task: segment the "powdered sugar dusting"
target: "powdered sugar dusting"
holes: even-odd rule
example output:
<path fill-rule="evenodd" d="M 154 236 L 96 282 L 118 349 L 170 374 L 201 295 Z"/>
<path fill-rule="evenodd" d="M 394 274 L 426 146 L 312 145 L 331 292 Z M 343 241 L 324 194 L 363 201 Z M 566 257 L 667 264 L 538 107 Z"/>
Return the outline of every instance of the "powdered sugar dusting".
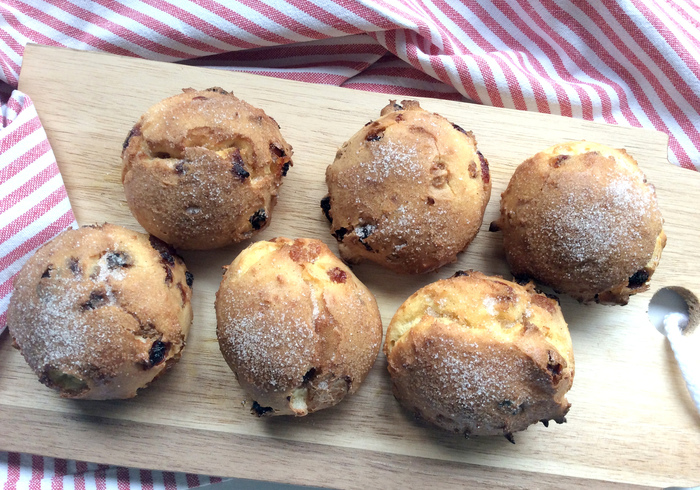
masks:
<path fill-rule="evenodd" d="M 368 160 L 361 160 L 358 164 L 364 171 L 365 177 L 368 182 L 384 182 L 388 179 L 407 180 L 413 181 L 419 184 L 426 182 L 429 175 L 422 162 L 415 147 L 401 142 L 394 142 L 387 137 L 370 146 L 373 158 Z"/>
<path fill-rule="evenodd" d="M 549 242 L 561 259 L 569 263 L 577 263 L 584 269 L 588 268 L 593 257 L 603 257 L 606 261 L 619 256 L 623 249 L 627 250 L 642 238 L 641 231 L 646 216 L 651 212 L 652 201 L 640 186 L 635 186 L 633 181 L 619 178 L 594 189 L 588 187 L 565 190 L 561 197 L 553 198 L 550 204 L 542 214 L 541 233 Z"/>
<path fill-rule="evenodd" d="M 312 317 L 300 318 L 299 309 L 287 304 L 285 299 L 280 299 L 274 306 L 264 301 L 259 303 L 257 309 L 229 307 L 224 328 L 227 348 L 231 351 L 235 360 L 238 375 L 244 377 L 248 382 L 263 390 L 286 391 L 296 386 L 308 368 L 308 364 L 313 357 L 315 344 Z M 237 290 L 235 303 L 242 305 L 254 304 L 251 291 Z M 296 292 L 293 299 L 295 303 L 315 300 L 315 298 L 309 299 L 305 293 Z"/>

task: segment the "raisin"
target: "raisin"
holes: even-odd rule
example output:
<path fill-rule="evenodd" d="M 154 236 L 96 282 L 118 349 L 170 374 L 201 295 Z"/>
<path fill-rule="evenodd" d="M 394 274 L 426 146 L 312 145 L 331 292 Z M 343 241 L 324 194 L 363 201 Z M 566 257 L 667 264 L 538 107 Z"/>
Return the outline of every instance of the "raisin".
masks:
<path fill-rule="evenodd" d="M 167 343 L 160 340 L 156 340 L 152 345 L 149 352 L 149 367 L 155 366 L 159 364 L 164 360 L 170 345 Z"/>
<path fill-rule="evenodd" d="M 404 116 L 403 113 L 400 113 L 395 116 L 395 121 L 398 123 L 404 120 Z"/>
<path fill-rule="evenodd" d="M 93 310 L 105 303 L 106 299 L 105 295 L 103 293 L 96 291 L 91 292 L 89 300 L 81 305 L 82 311 Z"/>
<path fill-rule="evenodd" d="M 181 298 L 183 305 L 186 304 L 187 300 L 187 293 L 185 289 L 185 288 L 181 282 L 178 282 L 177 285 L 178 289 L 179 289 L 181 294 Z"/>
<path fill-rule="evenodd" d="M 396 111 L 400 110 L 404 110 L 403 106 L 402 106 L 399 104 L 394 102 L 393 105 L 393 109 Z"/>
<path fill-rule="evenodd" d="M 332 234 L 336 239 L 338 241 L 342 241 L 349 230 L 346 228 L 341 228 L 332 232 Z"/>
<path fill-rule="evenodd" d="M 366 141 L 368 141 L 372 142 L 381 140 L 381 139 L 383 135 L 383 131 L 378 131 L 374 130 L 376 131 L 370 131 L 366 136 Z"/>
<path fill-rule="evenodd" d="M 330 213 L 331 207 L 331 205 L 330 196 L 325 196 L 320 202 L 320 206 L 325 216 L 330 223 L 332 223 L 332 218 Z"/>
<path fill-rule="evenodd" d="M 372 224 L 367 224 L 360 227 L 356 228 L 356 233 L 360 242 L 368 251 L 372 250 L 371 246 L 367 243 L 365 241 L 370 235 L 376 231 L 376 225 Z"/>
<path fill-rule="evenodd" d="M 131 129 L 123 143 L 123 151 L 127 148 L 132 137 L 141 135 L 140 127 L 141 126 L 137 124 Z"/>
<path fill-rule="evenodd" d="M 371 120 L 364 125 L 365 127 L 373 123 L 375 121 Z"/>
<path fill-rule="evenodd" d="M 347 275 L 345 271 L 336 266 L 335 268 L 327 270 L 327 273 L 332 282 L 339 283 L 345 283 L 347 279 Z"/>
<path fill-rule="evenodd" d="M 253 229 L 258 230 L 262 228 L 265 224 L 268 218 L 266 212 L 264 208 L 261 208 L 253 214 L 249 219 Z"/>
<path fill-rule="evenodd" d="M 51 271 L 53 270 L 53 266 L 49 265 L 46 269 L 42 274 L 41 278 L 50 278 L 51 276 Z"/>
<path fill-rule="evenodd" d="M 193 284 L 194 278 L 193 274 L 188 271 L 185 271 L 186 281 L 187 286 L 191 288 Z"/>
<path fill-rule="evenodd" d="M 428 196 L 426 200 L 426 203 L 431 206 L 435 204 L 435 199 L 433 197 L 429 196 Z"/>
<path fill-rule="evenodd" d="M 176 254 L 173 248 L 165 242 L 154 236 L 150 234 L 149 240 L 150 244 L 156 251 L 160 253 L 161 259 L 164 262 L 170 265 L 174 265 L 174 257 Z"/>
<path fill-rule="evenodd" d="M 640 269 L 632 275 L 629 279 L 628 288 L 638 288 L 645 284 L 649 279 L 649 275 L 647 269 Z"/>
<path fill-rule="evenodd" d="M 229 92 L 219 87 L 210 87 L 212 88 L 205 89 L 205 91 L 218 93 L 223 95 L 227 95 L 230 93 Z"/>
<path fill-rule="evenodd" d="M 68 266 L 71 271 L 76 275 L 80 275 L 82 271 L 79 261 L 80 260 L 76 257 L 71 257 L 68 262 Z"/>
<path fill-rule="evenodd" d="M 304 374 L 303 379 L 303 383 L 306 384 L 308 383 L 315 378 L 316 374 L 316 369 L 313 367 L 310 369 Z"/>
<path fill-rule="evenodd" d="M 468 135 L 468 132 L 458 125 L 453 123 L 452 124 L 453 128 L 462 133 L 466 135 Z"/>
<path fill-rule="evenodd" d="M 271 407 L 263 407 L 259 405 L 257 401 L 254 401 L 252 405 L 251 412 L 251 413 L 256 415 L 259 417 L 261 417 L 266 414 L 274 411 L 275 410 Z"/>
<path fill-rule="evenodd" d="M 512 415 L 516 415 L 522 411 L 522 406 L 518 406 L 511 400 L 506 399 L 498 404 L 498 407 L 503 411 Z"/>
<path fill-rule="evenodd" d="M 165 277 L 165 284 L 169 284 L 173 282 L 173 277 L 172 270 L 167 264 L 163 264 L 165 271 L 166 276 Z"/>
<path fill-rule="evenodd" d="M 291 159 L 290 161 L 286 161 L 283 165 L 282 170 L 282 175 L 283 177 L 286 176 L 291 165 Z"/>
<path fill-rule="evenodd" d="M 175 165 L 174 170 L 176 174 L 181 175 L 185 174 L 185 169 L 184 162 L 180 161 Z"/>
<path fill-rule="evenodd" d="M 238 148 L 234 148 L 232 155 L 232 166 L 231 170 L 232 174 L 242 182 L 243 181 L 250 176 L 249 172 L 245 170 L 244 163 Z"/>
<path fill-rule="evenodd" d="M 567 155 L 560 155 L 556 157 L 552 163 L 552 167 L 556 168 L 560 167 L 564 161 L 568 159 L 571 156 Z"/>
<path fill-rule="evenodd" d="M 512 433 L 505 433 L 504 436 L 507 440 L 513 444 L 515 444 L 515 441 L 513 436 Z"/>
<path fill-rule="evenodd" d="M 555 361 L 552 355 L 552 351 L 548 351 L 548 358 L 547 369 L 551 372 L 554 377 L 559 376 L 561 372 L 563 367 L 562 366 L 559 362 Z"/>
<path fill-rule="evenodd" d="M 499 221 L 494 221 L 490 223 L 488 232 L 497 232 L 501 230 L 501 228 L 498 222 Z"/>
<path fill-rule="evenodd" d="M 518 274 L 514 276 L 513 281 L 520 285 L 524 285 L 528 284 L 531 280 L 529 276 L 525 274 Z M 535 291 L 539 293 L 540 292 L 536 287 Z"/>
<path fill-rule="evenodd" d="M 130 258 L 128 254 L 124 252 L 111 252 L 106 255 L 106 259 L 107 265 L 110 270 L 129 267 L 133 264 L 130 263 Z"/>
<path fill-rule="evenodd" d="M 540 422 L 546 427 L 550 426 L 549 425 L 549 420 L 547 419 L 541 419 Z"/>
<path fill-rule="evenodd" d="M 464 276 L 468 276 L 470 275 L 470 271 L 458 270 L 450 277 L 454 278 Z"/>
<path fill-rule="evenodd" d="M 479 157 L 481 165 L 482 177 L 483 182 L 488 184 L 490 180 L 490 176 L 488 162 L 481 152 L 477 150 L 477 153 Z"/>
<path fill-rule="evenodd" d="M 283 148 L 276 143 L 272 142 L 274 143 L 270 143 L 269 147 L 272 154 L 278 158 L 283 158 L 287 155 L 286 154 Z"/>

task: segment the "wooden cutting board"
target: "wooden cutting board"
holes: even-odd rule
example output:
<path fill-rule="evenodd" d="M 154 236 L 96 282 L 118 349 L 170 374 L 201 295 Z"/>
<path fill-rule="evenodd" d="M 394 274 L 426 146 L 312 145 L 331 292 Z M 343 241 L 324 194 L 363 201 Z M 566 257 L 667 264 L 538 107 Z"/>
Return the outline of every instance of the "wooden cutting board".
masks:
<path fill-rule="evenodd" d="M 195 276 L 194 323 L 182 362 L 132 401 L 94 402 L 63 400 L 39 383 L 5 333 L 0 340 L 0 449 L 130 466 L 334 487 L 514 487 L 589 487 L 620 484 L 689 486 L 700 483 L 700 417 L 693 407 L 666 341 L 646 319 L 651 294 L 663 286 L 681 286 L 700 292 L 700 205 L 700 174 L 671 166 L 667 160 L 667 136 L 658 132 L 442 100 L 420 99 L 422 106 L 475 133 L 481 150 L 490 162 L 494 191 L 479 235 L 457 263 L 427 275 L 405 278 L 367 264 L 354 270 L 377 296 L 385 327 L 400 304 L 419 287 L 462 269 L 472 268 L 509 277 L 498 233 L 488 233 L 488 224 L 497 216 L 500 196 L 516 166 L 533 153 L 560 141 L 585 139 L 627 149 L 656 186 L 669 240 L 650 291 L 633 297 L 627 307 L 584 306 L 562 297 L 562 307 L 572 334 L 576 360 L 576 379 L 568 397 L 572 404 L 566 425 L 535 426 L 515 435 L 516 446 L 501 437 L 466 440 L 415 421 L 393 399 L 383 354 L 358 393 L 335 407 L 304 418 L 257 419 L 243 404 L 246 398 L 220 355 L 215 335 L 214 297 L 222 270 L 248 242 L 223 250 L 183 254 Z M 320 238 L 338 252 L 318 203 L 325 194 L 324 172 L 340 145 L 381 110 L 390 96 L 223 71 L 30 45 L 25 52 L 19 87 L 34 100 L 59 164 L 79 224 L 108 221 L 139 230 L 125 203 L 120 180 L 120 146 L 135 121 L 150 105 L 187 87 L 221 86 L 274 116 L 294 150 L 294 165 L 284 182 L 271 224 L 256 240 L 279 236 Z"/>

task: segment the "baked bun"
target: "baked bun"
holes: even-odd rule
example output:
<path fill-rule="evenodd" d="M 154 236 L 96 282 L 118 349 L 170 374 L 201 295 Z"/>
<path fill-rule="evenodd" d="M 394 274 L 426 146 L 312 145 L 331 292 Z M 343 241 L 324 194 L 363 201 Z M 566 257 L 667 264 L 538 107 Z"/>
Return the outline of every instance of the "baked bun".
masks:
<path fill-rule="evenodd" d="M 657 267 L 666 239 L 654 189 L 647 181 L 634 159 L 623 150 L 614 149 L 595 143 L 580 141 L 555 145 L 525 161 L 517 168 L 506 190 L 502 195 L 500 220 L 491 227 L 502 230 L 506 257 L 514 276 L 534 279 L 582 302 L 595 302 L 607 304 L 627 304 L 629 296 L 648 289 L 648 282 Z"/>
<path fill-rule="evenodd" d="M 301 416 L 335 405 L 347 395 L 356 392 L 377 357 L 382 336 L 382 324 L 375 298 L 344 264 L 319 240 L 277 238 L 270 241 L 256 242 L 244 250 L 227 269 L 216 296 L 217 335 L 222 353 L 244 390 L 253 398 L 253 412 L 260 416 L 289 414 Z"/>
<path fill-rule="evenodd" d="M 39 249 L 26 263 L 14 280 L 15 290 L 10 302 L 7 320 L 9 331 L 25 359 L 44 385 L 59 391 L 62 397 L 100 400 L 130 398 L 173 365 L 180 357 L 192 319 L 191 298 L 192 275 L 187 271 L 184 263 L 169 247 L 159 240 L 115 225 L 106 224 L 67 230 Z"/>
<path fill-rule="evenodd" d="M 488 163 L 478 150 L 473 135 L 439 115 L 422 110 L 417 101 L 405 100 L 400 105 L 392 102 L 382 110 L 380 119 L 367 124 L 338 150 L 334 162 L 326 169 L 327 195 L 320 204 L 331 223 L 331 232 L 338 241 L 341 258 L 353 264 L 367 259 L 399 273 L 424 273 L 455 261 L 458 253 L 465 249 L 478 232 L 491 191 Z"/>
<path fill-rule="evenodd" d="M 235 243 L 248 238 L 268 224 L 280 184 L 291 163 L 292 147 L 283 139 L 276 122 L 262 111 L 219 88 L 198 91 L 186 88 L 183 93 L 166 99 L 151 107 L 134 126 L 124 143 L 122 179 L 128 205 L 138 222 L 150 233 L 178 248 L 189 249 L 211 249 Z"/>
<path fill-rule="evenodd" d="M 394 316 L 388 328 L 384 347 L 395 395 L 401 404 L 424 419 L 442 428 L 466 435 L 504 435 L 512 442 L 512 434 L 541 420 L 546 426 L 550 419 L 562 424 L 570 406 L 565 397 L 572 384 L 574 373 L 574 361 L 570 335 L 557 301 L 536 291 L 533 284 L 522 286 L 502 279 L 471 271 L 457 273 L 452 278 L 435 282 L 419 290 L 404 302 Z"/>

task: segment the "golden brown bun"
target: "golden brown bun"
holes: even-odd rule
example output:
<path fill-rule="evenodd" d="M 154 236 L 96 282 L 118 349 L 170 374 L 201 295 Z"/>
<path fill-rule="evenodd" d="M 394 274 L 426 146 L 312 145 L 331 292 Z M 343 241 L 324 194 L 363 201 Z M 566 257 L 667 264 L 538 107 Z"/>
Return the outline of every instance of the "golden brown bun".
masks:
<path fill-rule="evenodd" d="M 657 265 L 667 238 L 662 229 L 663 222 L 653 186 L 649 184 L 634 159 L 623 150 L 618 150 L 594 143 L 581 141 L 555 145 L 525 161 L 517 168 L 501 201 L 501 218 L 494 226 L 503 232 L 505 254 L 515 277 L 532 278 L 582 302 L 597 302 L 607 304 L 627 304 L 630 295 L 648 289 L 648 281 Z"/>
<path fill-rule="evenodd" d="M 381 111 L 382 117 L 366 125 L 338 150 L 335 160 L 326 170 L 326 179 L 329 195 L 320 203 L 331 223 L 331 231 L 338 241 L 341 258 L 352 263 L 369 260 L 400 273 L 424 273 L 455 261 L 458 253 L 467 247 L 479 230 L 491 191 L 488 163 L 478 150 L 473 135 L 439 115 L 422 110 L 417 101 L 408 100 L 399 105 L 392 102 Z"/>
<path fill-rule="evenodd" d="M 199 91 L 185 89 L 182 94 L 165 99 L 149 109 L 131 131 L 124 144 L 122 180 L 128 204 L 136 219 L 147 231 L 178 248 L 191 249 L 210 249 L 225 246 L 248 238 L 255 232 L 268 224 L 282 178 L 291 164 L 292 149 L 281 136 L 277 123 L 262 111 L 218 88 Z"/>
<path fill-rule="evenodd" d="M 512 441 L 511 434 L 539 421 L 563 422 L 570 405 L 564 396 L 573 383 L 574 361 L 570 335 L 557 301 L 537 292 L 532 284 L 521 286 L 498 277 L 490 277 L 478 272 L 459 272 L 450 279 L 441 280 L 422 288 L 405 301 L 394 316 L 388 328 L 384 348 L 396 398 L 408 409 L 444 429 L 466 435 L 504 435 Z"/>
<path fill-rule="evenodd" d="M 253 412 L 260 416 L 291 414 L 300 416 L 335 405 L 348 394 L 354 393 L 367 375 L 378 353 L 382 335 L 382 324 L 375 298 L 344 264 L 319 240 L 277 238 L 270 241 L 260 241 L 246 248 L 227 269 L 216 296 L 217 334 L 222 354 L 235 374 L 241 386 L 253 398 Z"/>
<path fill-rule="evenodd" d="M 180 357 L 192 319 L 191 298 L 192 277 L 182 260 L 165 244 L 159 240 L 115 225 L 105 224 L 66 231 L 39 249 L 24 266 L 14 280 L 15 289 L 8 311 L 8 328 L 23 356 L 44 384 L 59 391 L 64 398 L 107 399 L 130 398 L 176 362 Z"/>

